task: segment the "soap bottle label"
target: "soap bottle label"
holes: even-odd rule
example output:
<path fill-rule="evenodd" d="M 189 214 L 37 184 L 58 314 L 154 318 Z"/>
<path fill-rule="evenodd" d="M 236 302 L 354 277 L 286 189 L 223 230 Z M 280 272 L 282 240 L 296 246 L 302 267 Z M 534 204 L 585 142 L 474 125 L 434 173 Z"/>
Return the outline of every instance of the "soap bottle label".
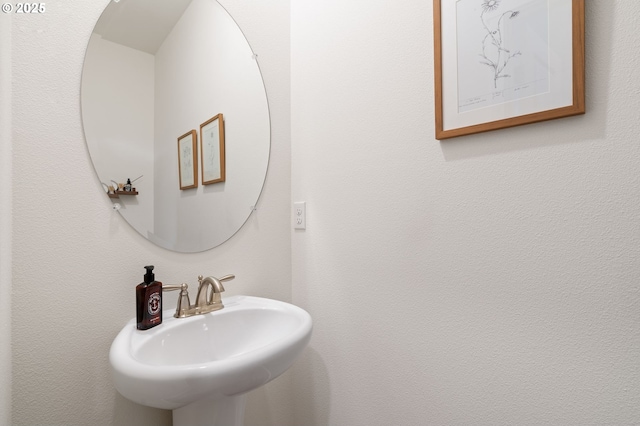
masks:
<path fill-rule="evenodd" d="M 156 292 L 149 296 L 149 302 L 147 308 L 148 312 L 149 310 L 149 315 L 157 315 L 160 310 L 160 293 Z M 153 321 L 153 317 L 151 320 Z"/>
<path fill-rule="evenodd" d="M 151 328 L 162 323 L 162 295 L 161 293 L 162 285 L 159 281 L 155 281 L 151 284 L 149 284 L 147 292 L 147 304 L 146 308 L 147 312 L 147 322 Z"/>

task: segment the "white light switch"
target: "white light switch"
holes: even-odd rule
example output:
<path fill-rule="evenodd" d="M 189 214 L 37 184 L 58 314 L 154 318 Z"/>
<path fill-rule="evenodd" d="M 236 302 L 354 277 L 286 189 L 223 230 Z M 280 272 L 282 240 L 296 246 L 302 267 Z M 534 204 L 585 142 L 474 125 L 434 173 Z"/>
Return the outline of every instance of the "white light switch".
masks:
<path fill-rule="evenodd" d="M 294 229 L 306 229 L 306 202 L 294 202 L 294 209 L 293 213 Z"/>

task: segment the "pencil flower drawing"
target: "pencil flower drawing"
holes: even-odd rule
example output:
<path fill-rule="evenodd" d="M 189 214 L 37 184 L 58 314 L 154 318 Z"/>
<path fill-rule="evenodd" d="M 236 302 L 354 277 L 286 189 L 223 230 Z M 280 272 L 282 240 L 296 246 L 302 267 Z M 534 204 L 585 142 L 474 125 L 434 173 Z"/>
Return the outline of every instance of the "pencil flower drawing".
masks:
<path fill-rule="evenodd" d="M 499 5 L 499 0 L 485 0 L 482 5 L 483 11 L 492 11 L 497 9 Z"/>
<path fill-rule="evenodd" d="M 514 51 L 507 48 L 503 39 L 504 19 L 514 19 L 519 15 L 520 11 L 508 10 L 500 14 L 495 27 L 491 27 L 489 22 L 485 16 L 487 13 L 497 11 L 500 5 L 503 0 L 483 0 L 481 6 L 482 11 L 480 15 L 480 19 L 484 28 L 485 34 L 482 40 L 482 49 L 480 54 L 481 58 L 480 63 L 486 65 L 491 68 L 494 86 L 496 88 L 499 79 L 511 77 L 505 70 L 508 66 L 511 60 L 522 53 L 518 50 Z"/>

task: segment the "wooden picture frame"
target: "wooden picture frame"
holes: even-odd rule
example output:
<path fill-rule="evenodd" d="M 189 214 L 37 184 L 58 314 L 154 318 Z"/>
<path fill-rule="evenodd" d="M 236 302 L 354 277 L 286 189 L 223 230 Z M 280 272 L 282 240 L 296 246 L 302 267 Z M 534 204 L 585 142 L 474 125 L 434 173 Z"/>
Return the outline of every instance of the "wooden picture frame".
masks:
<path fill-rule="evenodd" d="M 223 114 L 219 113 L 200 125 L 201 162 L 202 178 L 203 185 L 206 185 L 225 181 L 226 177 L 225 162 L 225 135 Z"/>
<path fill-rule="evenodd" d="M 434 24 L 435 110 L 435 139 L 443 139 L 515 126 L 585 113 L 584 40 L 584 0 L 433 0 Z"/>
<path fill-rule="evenodd" d="M 196 130 L 191 130 L 178 138 L 178 155 L 179 177 L 179 185 L 181 190 L 197 188 L 198 184 L 197 140 L 197 134 Z"/>

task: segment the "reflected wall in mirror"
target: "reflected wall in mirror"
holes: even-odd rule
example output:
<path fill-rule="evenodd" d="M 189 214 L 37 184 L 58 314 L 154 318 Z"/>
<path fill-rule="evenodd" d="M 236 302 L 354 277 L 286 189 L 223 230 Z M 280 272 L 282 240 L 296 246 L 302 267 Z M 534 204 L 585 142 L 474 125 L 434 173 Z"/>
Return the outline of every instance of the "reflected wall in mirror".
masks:
<path fill-rule="evenodd" d="M 133 183 L 137 195 L 112 198 L 112 202 L 120 204 L 119 213 L 136 231 L 157 245 L 177 252 L 199 252 L 218 246 L 235 234 L 247 220 L 258 200 L 265 180 L 270 150 L 270 121 L 265 88 L 255 56 L 239 27 L 222 6 L 214 0 L 122 0 L 110 2 L 101 16 L 89 41 L 83 69 L 81 93 L 82 117 L 88 149 L 99 180 L 106 186 L 142 176 Z M 194 187 L 181 190 L 178 152 L 175 142 L 190 129 L 196 129 L 215 116 L 223 117 L 224 139 L 224 178 L 213 185 L 203 185 L 201 173 L 196 173 Z M 202 132 L 196 132 L 196 158 L 202 159 Z"/>

